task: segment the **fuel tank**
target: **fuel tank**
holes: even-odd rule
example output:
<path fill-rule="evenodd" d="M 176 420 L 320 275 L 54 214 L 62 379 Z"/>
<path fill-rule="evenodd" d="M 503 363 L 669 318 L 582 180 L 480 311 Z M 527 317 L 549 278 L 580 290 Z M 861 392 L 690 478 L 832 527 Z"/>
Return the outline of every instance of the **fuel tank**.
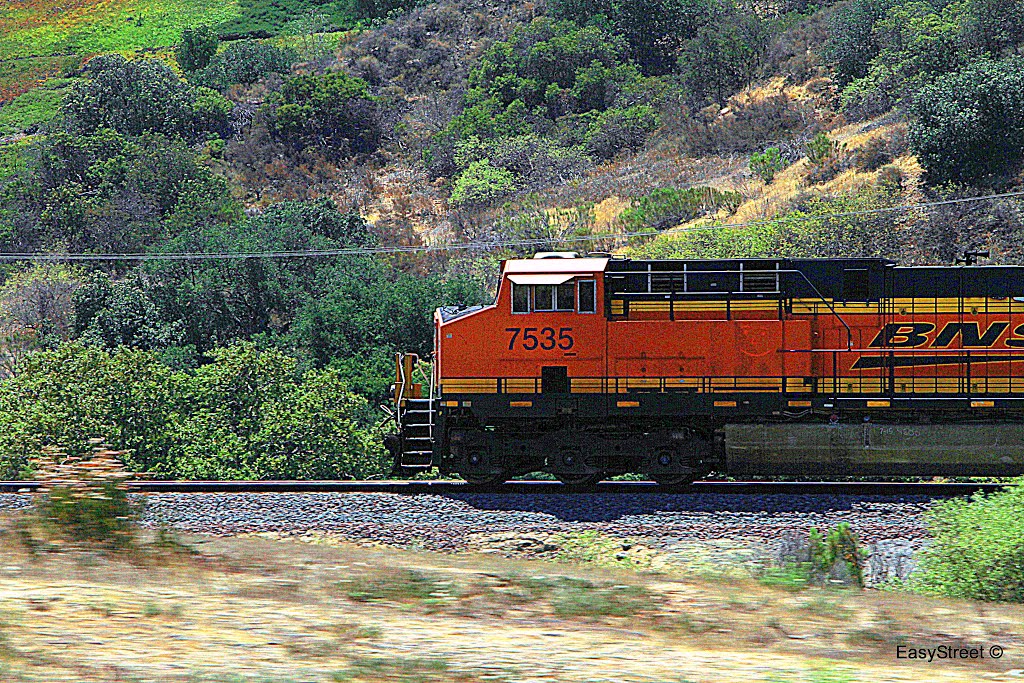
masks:
<path fill-rule="evenodd" d="M 727 472 L 732 475 L 768 475 L 949 476 L 1018 476 L 1024 473 L 1024 425 L 1003 423 L 929 424 L 887 424 L 866 422 L 861 424 L 727 424 L 724 429 Z"/>

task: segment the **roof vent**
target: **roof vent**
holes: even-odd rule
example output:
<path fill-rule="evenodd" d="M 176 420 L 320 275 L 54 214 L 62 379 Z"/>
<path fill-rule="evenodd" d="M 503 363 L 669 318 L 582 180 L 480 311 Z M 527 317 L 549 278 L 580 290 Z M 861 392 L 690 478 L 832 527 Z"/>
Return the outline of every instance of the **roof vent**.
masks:
<path fill-rule="evenodd" d="M 556 258 L 567 259 L 578 258 L 579 256 L 577 252 L 539 252 L 534 255 L 533 259 L 551 259 Z"/>

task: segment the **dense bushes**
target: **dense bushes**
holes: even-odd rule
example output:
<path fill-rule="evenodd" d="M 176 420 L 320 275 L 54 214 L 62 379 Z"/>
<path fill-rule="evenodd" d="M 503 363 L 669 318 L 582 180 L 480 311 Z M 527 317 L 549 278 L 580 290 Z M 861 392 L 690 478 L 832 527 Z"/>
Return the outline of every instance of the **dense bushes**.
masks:
<path fill-rule="evenodd" d="M 216 53 L 219 45 L 219 38 L 209 26 L 203 25 L 195 28 L 187 28 L 183 30 L 180 42 L 175 51 L 175 59 L 184 72 L 191 72 L 205 68 Z"/>
<path fill-rule="evenodd" d="M 285 82 L 280 92 L 275 94 L 269 109 L 273 116 L 275 132 L 296 149 L 315 147 L 327 156 L 340 157 L 371 152 L 377 149 L 382 133 L 376 99 L 370 95 L 367 82 L 337 70 L 320 76 L 314 75 L 292 77 Z"/>
<path fill-rule="evenodd" d="M 637 232 L 645 229 L 664 230 L 706 214 L 713 214 L 723 208 L 732 211 L 742 202 L 742 195 L 736 192 L 722 191 L 707 187 L 696 187 L 687 189 L 661 188 L 633 201 L 632 205 L 620 215 L 619 219 L 625 232 Z"/>
<path fill-rule="evenodd" d="M 69 131 L 90 136 L 105 127 L 129 136 L 151 133 L 195 139 L 228 126 L 223 106 L 211 104 L 211 99 L 220 95 L 207 92 L 197 110 L 197 92 L 183 81 L 163 62 L 150 59 L 128 60 L 117 54 L 95 57 L 85 68 L 85 77 L 71 88 L 65 100 L 63 112 Z M 215 112 L 220 112 L 220 116 L 210 119 Z"/>
<path fill-rule="evenodd" d="M 0 224 L 6 227 L 0 241 L 6 250 L 19 251 L 61 247 L 81 251 L 135 252 L 164 237 L 164 230 L 188 213 L 190 219 L 202 216 L 232 216 L 235 210 L 224 181 L 201 165 L 189 145 L 151 132 L 132 139 L 105 128 L 91 135 L 53 134 L 36 145 L 37 161 L 31 173 L 0 189 L 7 210 L 0 213 Z"/>
<path fill-rule="evenodd" d="M 953 181 L 973 183 L 990 179 L 1013 171 L 1024 157 L 1024 59 L 1019 58 L 1000 62 L 981 60 L 962 71 L 942 77 L 919 93 L 911 109 L 913 116 L 909 132 L 911 147 L 926 170 L 930 181 L 938 183 Z"/>
<path fill-rule="evenodd" d="M 105 437 L 112 446 L 129 451 L 126 462 L 133 468 L 166 476 L 208 478 L 337 478 L 370 476 L 384 472 L 383 455 L 374 438 L 358 424 L 366 409 L 366 401 L 350 392 L 336 369 L 301 371 L 295 360 L 274 349 L 260 349 L 249 343 L 211 351 L 207 363 L 192 371 L 176 371 L 162 364 L 155 353 L 122 348 L 114 352 L 73 344 L 29 356 L 13 377 L 0 383 L 0 476 L 15 476 L 43 446 L 58 445 L 70 455 L 86 455 L 91 449 L 90 438 Z"/>
<path fill-rule="evenodd" d="M 556 16 L 574 21 L 581 25 L 591 22 L 609 25 L 615 33 L 626 39 L 632 59 L 649 75 L 663 75 L 671 72 L 679 49 L 684 42 L 694 37 L 700 28 L 713 22 L 731 7 L 731 3 L 714 0 L 655 0 L 651 3 L 637 0 L 556 0 L 552 9 Z"/>
<path fill-rule="evenodd" d="M 469 89 L 464 98 L 465 109 L 437 134 L 426 154 L 428 166 L 436 176 L 453 176 L 467 171 L 474 164 L 470 179 L 456 179 L 456 187 L 481 186 L 477 177 L 489 167 L 523 177 L 527 188 L 531 181 L 561 179 L 579 169 L 588 152 L 595 158 L 609 158 L 624 149 L 640 147 L 658 123 L 658 113 L 642 101 L 651 94 L 650 85 L 624 56 L 624 43 L 595 25 L 581 28 L 571 22 L 555 22 L 544 17 L 514 31 L 509 40 L 491 45 L 469 77 Z M 502 176 L 501 185 L 508 186 L 508 176 L 497 171 Z"/>
<path fill-rule="evenodd" d="M 790 210 L 771 220 L 737 228 L 709 226 L 703 230 L 663 235 L 647 244 L 630 250 L 634 256 L 644 258 L 782 258 L 883 257 L 906 261 L 915 245 L 910 244 L 891 214 L 877 210 L 899 203 L 901 188 L 884 182 L 853 194 L 833 196 L 810 196 L 800 201 Z"/>
<path fill-rule="evenodd" d="M 36 162 L 27 173 L 0 189 L 4 206 L 0 213 L 0 226 L 4 227 L 0 242 L 5 250 L 23 252 L 37 249 L 64 248 L 79 251 L 136 252 L 161 239 L 186 213 L 191 221 L 202 216 L 230 217 L 235 211 L 224 180 L 199 163 L 194 151 L 183 141 L 148 132 L 132 139 L 107 128 L 88 135 L 56 133 L 34 144 Z"/>
<path fill-rule="evenodd" d="M 297 53 L 293 49 L 281 47 L 268 43 L 248 39 L 231 43 L 222 51 L 214 56 L 205 68 L 189 76 L 191 81 L 221 90 L 235 84 L 252 84 L 273 73 L 287 74 L 298 58 Z"/>
<path fill-rule="evenodd" d="M 922 552 L 918 571 L 912 576 L 911 586 L 923 591 L 958 598 L 1013 602 L 1024 602 L 1024 489 L 1016 486 L 1001 492 L 989 495 L 977 494 L 970 499 L 955 499 L 938 503 L 928 517 L 933 542 Z"/>
<path fill-rule="evenodd" d="M 1020 18 L 1021 4 L 1016 0 L 970 0 L 960 3 L 933 2 L 929 0 L 851 0 L 843 10 L 833 15 L 830 36 L 823 51 L 839 81 L 844 87 L 843 102 L 846 113 L 862 118 L 882 113 L 894 105 L 906 103 L 908 96 L 943 74 L 962 68 L 983 55 L 998 58 L 1010 52 L 1024 41 L 1024 23 Z"/>

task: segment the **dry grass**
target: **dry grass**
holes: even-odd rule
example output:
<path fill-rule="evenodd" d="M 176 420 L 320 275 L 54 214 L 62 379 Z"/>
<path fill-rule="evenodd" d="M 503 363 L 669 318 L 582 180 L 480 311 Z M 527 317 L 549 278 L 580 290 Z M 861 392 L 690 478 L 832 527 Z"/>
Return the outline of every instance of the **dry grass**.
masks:
<path fill-rule="evenodd" d="M 331 546 L 260 539 L 189 538 L 196 554 L 177 554 L 165 564 L 132 562 L 109 555 L 82 552 L 26 554 L 6 532 L 0 539 L 0 680 L 9 681 L 443 681 L 522 680 L 526 674 L 540 681 L 729 681 L 897 680 L 976 681 L 1024 665 L 1024 608 L 936 600 L 890 593 L 811 590 L 789 593 L 746 580 L 704 580 L 679 573 L 650 574 L 586 564 L 565 564 L 470 554 L 452 556 L 349 545 Z M 1007 650 L 1005 659 L 940 666 L 896 661 L 895 645 L 905 643 L 933 646 L 947 642 L 1002 644 Z"/>

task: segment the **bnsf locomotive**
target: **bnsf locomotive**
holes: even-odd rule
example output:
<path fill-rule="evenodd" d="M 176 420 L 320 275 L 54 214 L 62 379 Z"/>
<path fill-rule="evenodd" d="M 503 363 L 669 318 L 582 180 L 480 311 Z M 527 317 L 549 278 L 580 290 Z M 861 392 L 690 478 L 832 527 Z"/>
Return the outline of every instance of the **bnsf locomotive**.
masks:
<path fill-rule="evenodd" d="M 399 473 L 435 467 L 479 485 L 493 485 L 529 472 L 544 471 L 573 486 L 584 487 L 610 475 L 637 471 L 665 485 L 683 485 L 712 471 L 732 475 L 895 476 L 918 475 L 1010 476 L 1024 474 L 1024 267 L 902 267 L 883 259 L 638 260 L 546 253 L 537 258 L 505 261 L 493 305 L 436 311 L 432 370 L 418 382 L 414 376 L 415 356 L 399 355 L 395 388 L 397 433 L 388 439 Z"/>

